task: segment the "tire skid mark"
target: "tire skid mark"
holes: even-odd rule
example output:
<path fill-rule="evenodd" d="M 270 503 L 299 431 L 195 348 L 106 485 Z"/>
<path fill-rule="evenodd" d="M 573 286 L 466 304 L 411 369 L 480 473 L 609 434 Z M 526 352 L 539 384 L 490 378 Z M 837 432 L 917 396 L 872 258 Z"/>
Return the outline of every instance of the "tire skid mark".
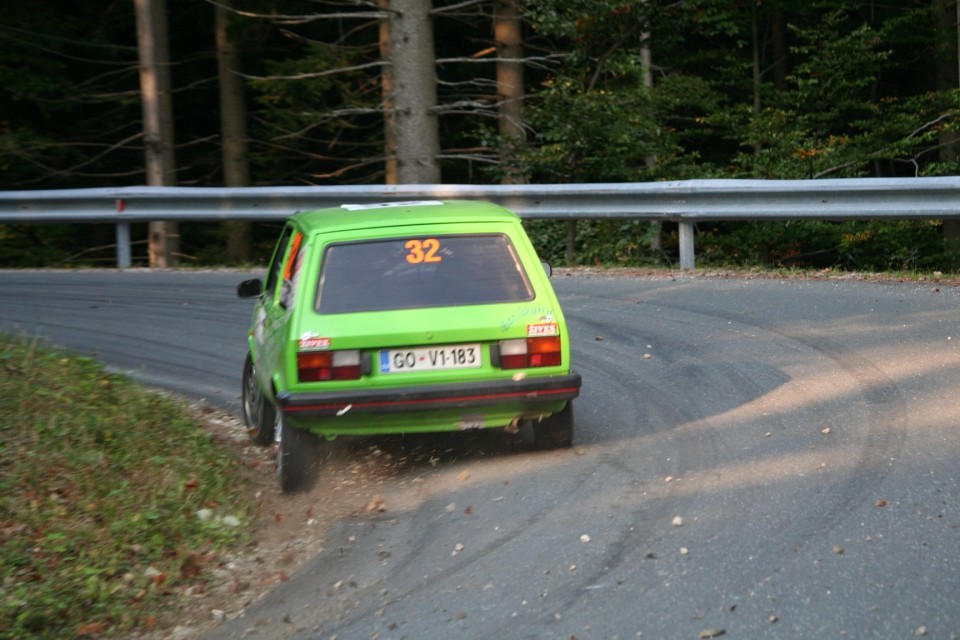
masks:
<path fill-rule="evenodd" d="M 782 543 L 769 546 L 761 555 L 767 556 L 767 561 L 756 564 L 763 568 L 767 576 L 741 575 L 737 585 L 729 584 L 730 592 L 747 593 L 780 571 L 784 560 L 807 546 L 812 539 L 822 538 L 842 523 L 858 505 L 870 500 L 875 490 L 892 470 L 891 462 L 902 450 L 907 419 L 906 403 L 897 385 L 876 364 L 838 343 L 808 330 L 764 324 L 744 316 L 715 309 L 706 310 L 657 300 L 649 304 L 661 311 L 666 309 L 711 319 L 719 319 L 755 330 L 801 346 L 829 360 L 853 380 L 868 412 L 870 420 L 859 455 L 840 483 L 830 485 L 810 509 L 815 509 L 815 517 L 792 519 L 784 522 L 775 536 Z M 665 537 L 668 532 L 656 527 L 647 529 L 641 537 L 621 535 L 605 550 L 600 570 L 590 577 L 598 582 L 620 567 L 636 566 L 636 556 Z M 596 328 L 615 338 L 630 334 L 612 331 L 609 324 L 599 324 L 575 315 L 578 323 Z M 608 454 L 607 465 L 623 472 L 634 472 L 622 459 L 622 454 Z M 597 295 L 597 299 L 614 303 L 643 304 L 625 296 L 606 297 Z M 564 603 L 564 609 L 574 609 L 582 599 L 573 592 Z M 660 516 L 666 518 L 673 501 L 658 502 Z M 671 398 L 659 392 L 656 402 L 668 404 Z M 637 505 L 637 513 L 652 506 L 645 500 Z M 719 443 L 712 437 L 707 449 L 712 451 Z M 594 297 L 578 293 L 578 302 Z M 637 540 L 646 540 L 648 547 L 637 547 Z M 691 452 L 678 450 L 673 458 Z M 682 467 L 693 468 L 685 458 Z M 653 388 L 644 388 L 645 393 L 655 392 Z"/>

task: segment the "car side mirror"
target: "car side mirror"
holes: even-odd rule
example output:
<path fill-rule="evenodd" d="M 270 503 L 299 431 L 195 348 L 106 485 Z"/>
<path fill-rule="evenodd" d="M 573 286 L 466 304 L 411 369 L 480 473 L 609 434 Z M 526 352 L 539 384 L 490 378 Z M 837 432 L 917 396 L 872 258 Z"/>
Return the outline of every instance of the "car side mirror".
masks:
<path fill-rule="evenodd" d="M 548 277 L 552 277 L 552 266 L 549 262 L 545 261 L 541 261 L 542 267 L 543 265 L 544 270 Z"/>
<path fill-rule="evenodd" d="M 250 298 L 259 297 L 263 292 L 263 285 L 261 279 L 250 279 L 242 282 L 237 286 L 237 295 L 241 298 Z"/>

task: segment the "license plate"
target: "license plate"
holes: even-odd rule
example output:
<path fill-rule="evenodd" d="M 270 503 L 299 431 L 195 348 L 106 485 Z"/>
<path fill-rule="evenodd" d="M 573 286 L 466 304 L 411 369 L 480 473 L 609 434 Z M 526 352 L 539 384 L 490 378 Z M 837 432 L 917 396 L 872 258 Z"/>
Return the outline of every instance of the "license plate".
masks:
<path fill-rule="evenodd" d="M 380 350 L 380 369 L 382 373 L 396 373 L 454 369 L 480 368 L 482 364 L 480 348 L 480 344 L 462 344 L 437 347 L 421 347 L 401 349 Z"/>

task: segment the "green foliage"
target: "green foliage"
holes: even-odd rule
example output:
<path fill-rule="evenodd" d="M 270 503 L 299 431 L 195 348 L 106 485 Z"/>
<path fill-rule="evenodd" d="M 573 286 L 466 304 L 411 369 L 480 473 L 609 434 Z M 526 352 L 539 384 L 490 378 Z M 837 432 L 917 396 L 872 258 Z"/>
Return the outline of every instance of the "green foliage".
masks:
<path fill-rule="evenodd" d="M 733 265 L 748 267 L 779 267 L 836 268 L 846 270 L 881 271 L 956 271 L 960 266 L 960 256 L 944 250 L 941 222 L 924 220 L 827 222 L 802 220 L 785 222 L 754 222 L 722 223 L 701 227 L 697 243 L 699 264 L 716 266 Z"/>
<path fill-rule="evenodd" d="M 238 463 L 174 402 L 140 389 L 91 360 L 42 349 L 35 344 L 0 336 L 0 561 L 0 578 L 4 586 L 0 602 L 0 638 L 60 638 L 81 635 L 110 635 L 147 628 L 164 613 L 175 610 L 185 588 L 203 584 L 208 577 L 195 566 L 197 559 L 235 544 L 244 530 L 220 516 L 235 516 L 240 524 L 249 516 L 239 488 Z M 204 520 L 195 515 L 206 507 L 217 516 Z"/>
<path fill-rule="evenodd" d="M 532 148 L 524 158 L 526 170 L 544 182 L 608 182 L 636 180 L 644 165 L 644 157 L 653 152 L 656 132 L 649 120 L 649 99 L 643 90 L 627 93 L 602 90 L 583 91 L 567 79 L 552 82 L 542 91 L 536 104 L 531 105 L 530 113 L 540 126 L 542 144 Z"/>
<path fill-rule="evenodd" d="M 718 0 L 530 0 L 523 2 L 526 56 L 525 141 L 499 140 L 491 5 L 433 0 L 443 169 L 445 182 L 497 181 L 518 172 L 533 183 L 678 180 L 701 178 L 802 179 L 960 175 L 960 99 L 954 19 L 937 14 L 929 0 L 869 4 L 858 0 L 771 0 L 759 3 Z M 135 24 L 132 3 L 52 0 L 40 11 L 24 0 L 9 0 L 0 41 L 0 189 L 112 186 L 144 182 Z M 231 21 L 248 83 L 249 158 L 257 185 L 379 183 L 384 177 L 383 93 L 378 22 L 369 3 L 287 0 L 280 11 L 267 0 L 250 0 Z M 179 184 L 212 185 L 222 182 L 212 4 L 175 0 L 168 4 Z M 0 265 L 102 264 L 113 256 L 109 231 L 58 226 L 29 228 L 14 225 L 0 230 Z M 776 261 L 791 253 L 824 252 L 820 232 L 780 239 L 779 224 L 751 226 L 774 235 L 758 240 L 735 224 L 704 227 L 709 259 Z M 578 263 L 651 260 L 648 250 L 650 224 L 578 223 Z M 188 264 L 216 264 L 224 254 L 222 235 L 206 226 L 183 225 L 182 243 Z M 940 243 L 907 233 L 928 255 L 897 258 L 896 263 L 950 260 Z M 877 263 L 859 244 L 844 254 L 836 237 L 831 245 L 850 267 Z M 566 249 L 566 226 L 559 225 L 546 246 Z"/>
<path fill-rule="evenodd" d="M 940 221 L 894 221 L 885 223 L 871 222 L 853 222 L 845 224 L 838 250 L 838 265 L 848 269 L 875 271 L 957 271 L 960 266 L 960 256 L 944 252 L 943 236 Z"/>
<path fill-rule="evenodd" d="M 567 238 L 569 221 L 532 220 L 525 223 L 528 234 L 540 257 L 554 265 L 621 266 L 643 266 L 657 264 L 662 256 L 653 253 L 650 248 L 654 227 L 645 221 L 629 220 L 582 220 L 576 222 L 575 260 L 572 264 L 567 260 Z"/>
<path fill-rule="evenodd" d="M 749 267 L 760 266 L 794 266 L 803 267 L 816 266 L 823 267 L 836 265 L 837 251 L 842 235 L 841 227 L 834 223 L 802 220 L 785 222 L 759 222 L 719 223 L 701 227 L 697 242 L 698 262 L 707 265 L 721 266 L 727 264 Z"/>

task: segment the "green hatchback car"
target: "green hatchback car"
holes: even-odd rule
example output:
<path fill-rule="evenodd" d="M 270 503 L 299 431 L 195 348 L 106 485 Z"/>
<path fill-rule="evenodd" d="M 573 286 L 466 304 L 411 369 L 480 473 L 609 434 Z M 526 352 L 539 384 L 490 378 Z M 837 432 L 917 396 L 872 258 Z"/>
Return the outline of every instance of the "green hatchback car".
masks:
<path fill-rule="evenodd" d="M 491 203 L 468 201 L 424 201 L 341 207 L 297 213 L 288 219 L 275 249 L 265 281 L 247 280 L 238 285 L 238 296 L 256 299 L 242 384 L 242 408 L 251 439 L 260 445 L 276 445 L 279 480 L 285 493 L 312 487 L 318 470 L 318 447 L 323 440 L 342 435 L 415 433 L 490 428 L 516 429 L 529 422 L 537 448 L 570 447 L 574 432 L 572 400 L 579 395 L 582 377 L 571 369 L 569 333 L 545 264 L 541 263 L 516 214 Z"/>

